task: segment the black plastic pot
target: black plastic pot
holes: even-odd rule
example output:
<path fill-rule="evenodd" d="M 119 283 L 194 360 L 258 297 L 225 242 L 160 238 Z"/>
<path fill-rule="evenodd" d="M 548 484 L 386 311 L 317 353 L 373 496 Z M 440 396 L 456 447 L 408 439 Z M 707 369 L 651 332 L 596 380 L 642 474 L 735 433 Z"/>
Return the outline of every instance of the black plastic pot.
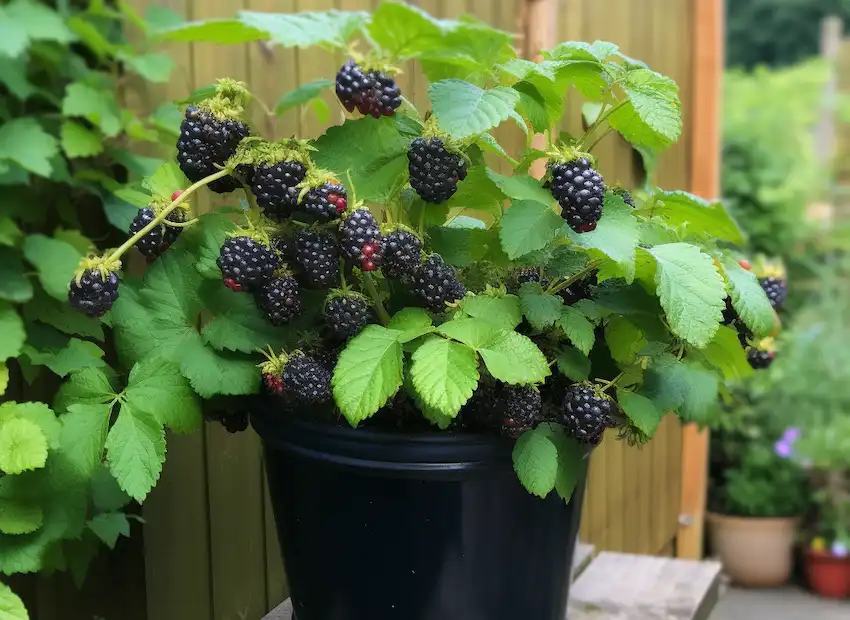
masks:
<path fill-rule="evenodd" d="M 278 411 L 272 402 L 259 404 L 251 421 L 263 440 L 270 493 L 297 620 L 564 620 L 570 573 L 580 517 L 583 480 L 568 506 L 554 493 L 544 501 L 528 494 L 517 480 L 511 465 L 512 442 L 496 437 L 449 433 L 407 434 L 335 426 Z"/>

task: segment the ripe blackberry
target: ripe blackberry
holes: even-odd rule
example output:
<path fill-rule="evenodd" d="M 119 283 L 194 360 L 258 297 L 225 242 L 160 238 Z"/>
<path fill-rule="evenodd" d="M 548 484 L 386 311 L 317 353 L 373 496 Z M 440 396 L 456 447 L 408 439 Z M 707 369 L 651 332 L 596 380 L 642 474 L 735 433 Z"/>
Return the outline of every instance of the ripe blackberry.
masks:
<path fill-rule="evenodd" d="M 220 417 L 220 422 L 227 432 L 233 434 L 247 430 L 249 423 L 249 415 L 247 411 L 240 411 L 238 412 L 229 412 L 223 413 Z"/>
<path fill-rule="evenodd" d="M 449 199 L 456 192 L 458 183 L 467 177 L 467 161 L 460 155 L 449 151 L 445 148 L 443 140 L 437 137 L 427 138 L 418 137 L 412 141 L 408 153 L 410 184 L 419 196 L 428 203 L 441 203 Z"/>
<path fill-rule="evenodd" d="M 516 276 L 516 282 L 518 286 L 526 283 L 535 282 L 541 282 L 540 272 L 534 268 L 524 268 L 517 271 Z"/>
<path fill-rule="evenodd" d="M 553 196 L 559 203 L 562 208 L 562 216 L 573 230 L 580 233 L 592 231 L 596 228 L 596 224 L 602 215 L 605 187 L 602 177 L 592 166 L 588 158 L 580 158 L 566 162 L 550 162 L 550 170 L 552 179 L 550 189 Z"/>
<path fill-rule="evenodd" d="M 760 278 L 759 282 L 768 298 L 773 309 L 780 309 L 784 303 L 787 297 L 787 288 L 785 280 L 775 277 L 768 277 L 764 278 Z"/>
<path fill-rule="evenodd" d="M 147 258 L 151 260 L 156 258 L 163 252 L 163 243 L 164 235 L 163 226 L 159 225 L 154 228 L 136 242 L 135 247 Z M 140 208 L 130 225 L 128 233 L 130 237 L 135 235 L 152 222 L 153 222 L 156 216 L 155 211 L 149 207 Z"/>
<path fill-rule="evenodd" d="M 315 359 L 303 354 L 296 354 L 289 358 L 283 368 L 282 379 L 283 389 L 302 401 L 310 403 L 321 403 L 329 401 L 331 397 L 331 373 Z"/>
<path fill-rule="evenodd" d="M 609 398 L 598 392 L 588 383 L 579 383 L 568 388 L 563 402 L 562 423 L 568 435 L 582 443 L 593 445 L 597 445 L 601 442 L 603 434 L 606 429 L 615 426 L 613 403 Z"/>
<path fill-rule="evenodd" d="M 455 268 L 445 263 L 439 254 L 430 254 L 426 260 L 415 271 L 410 279 L 410 288 L 412 292 L 422 298 L 427 308 L 435 312 L 444 311 L 446 304 L 463 298 L 467 291 L 457 278 Z"/>
<path fill-rule="evenodd" d="M 88 269 L 79 276 L 71 280 L 69 290 L 68 300 L 71 306 L 81 312 L 91 317 L 99 317 L 104 315 L 112 306 L 118 296 L 119 278 L 115 272 L 109 271 L 105 277 L 99 269 Z"/>
<path fill-rule="evenodd" d="M 240 120 L 216 115 L 211 111 L 193 105 L 189 105 L 180 127 L 180 136 L 177 143 L 177 158 L 180 168 L 189 180 L 196 182 L 220 170 L 218 166 L 222 166 L 233 156 L 240 141 L 251 133 L 246 124 Z M 241 187 L 241 182 L 233 176 L 226 176 L 212 182 L 208 186 L 210 190 L 219 193 L 226 193 Z"/>
<path fill-rule="evenodd" d="M 335 293 L 327 298 L 324 308 L 324 318 L 326 323 L 336 335 L 342 338 L 354 337 L 369 323 L 373 320 L 372 306 L 367 298 L 357 293 Z"/>
<path fill-rule="evenodd" d="M 272 164 L 261 164 L 256 167 L 251 184 L 252 193 L 256 196 L 258 205 L 262 208 L 266 216 L 274 220 L 279 221 L 288 218 L 297 207 L 300 188 L 295 187 L 304 180 L 307 170 L 302 163 L 295 161 L 283 161 Z"/>
<path fill-rule="evenodd" d="M 241 291 L 258 285 L 271 276 L 272 272 L 276 269 L 278 261 L 274 252 L 260 243 L 249 237 L 243 236 L 228 238 L 221 248 L 220 255 L 216 261 L 222 273 L 224 284 L 233 291 Z"/>
<path fill-rule="evenodd" d="M 472 396 L 463 406 L 458 415 L 458 422 L 461 427 L 473 431 L 500 431 L 502 422 L 499 413 L 500 394 L 496 387 L 482 382 L 474 392 Z"/>
<path fill-rule="evenodd" d="M 352 60 L 348 60 L 337 74 L 335 87 L 337 96 L 345 108 L 351 113 L 356 107 L 361 114 L 370 114 L 377 119 L 380 115 L 392 116 L 401 103 L 401 93 L 399 88 L 392 78 L 380 71 L 365 71 Z"/>
<path fill-rule="evenodd" d="M 293 276 L 281 275 L 264 280 L 257 289 L 255 296 L 257 305 L 264 314 L 271 324 L 278 326 L 286 324 L 301 313 L 302 308 L 300 287 Z"/>
<path fill-rule="evenodd" d="M 304 211 L 317 217 L 323 220 L 331 220 L 339 217 L 341 213 L 345 211 L 347 207 L 347 194 L 344 186 L 338 183 L 326 182 L 315 187 L 311 187 L 303 197 L 301 207 Z"/>
<path fill-rule="evenodd" d="M 296 261 L 302 269 L 310 282 L 322 288 L 329 288 L 336 282 L 339 268 L 339 252 L 336 238 L 333 234 L 307 229 L 299 231 L 296 240 Z"/>
<path fill-rule="evenodd" d="M 383 274 L 389 278 L 399 278 L 403 276 L 412 274 L 421 262 L 421 253 L 422 243 L 418 236 L 412 232 L 404 229 L 396 229 L 384 236 L 382 240 L 382 251 L 383 261 L 381 267 Z"/>
<path fill-rule="evenodd" d="M 585 277 L 571 284 L 557 293 L 564 301 L 565 305 L 571 305 L 583 299 L 588 299 L 591 293 L 592 277 Z"/>
<path fill-rule="evenodd" d="M 727 296 L 725 300 L 725 307 L 722 313 L 723 318 L 721 324 L 724 325 L 730 325 L 738 319 L 737 313 L 732 305 L 731 298 Z"/>
<path fill-rule="evenodd" d="M 764 369 L 769 367 L 775 358 L 775 353 L 772 351 L 765 351 L 754 348 L 749 348 L 747 351 L 747 359 L 752 368 L 757 369 Z"/>
<path fill-rule="evenodd" d="M 380 263 L 382 245 L 380 231 L 378 224 L 371 212 L 365 208 L 358 208 L 347 215 L 340 226 L 340 244 L 342 253 L 348 258 L 360 262 L 362 268 L 367 271 L 375 270 L 365 268 L 364 264 L 369 261 L 376 265 Z"/>
<path fill-rule="evenodd" d="M 618 196 L 628 205 L 633 208 L 635 208 L 636 204 L 634 200 L 629 191 L 624 188 L 620 187 L 616 187 L 612 189 L 613 193 Z"/>
<path fill-rule="evenodd" d="M 505 386 L 502 391 L 500 402 L 502 411 L 501 430 L 502 434 L 512 438 L 518 438 L 524 431 L 532 429 L 539 420 L 542 409 L 542 399 L 539 391 L 536 387 L 522 386 Z"/>

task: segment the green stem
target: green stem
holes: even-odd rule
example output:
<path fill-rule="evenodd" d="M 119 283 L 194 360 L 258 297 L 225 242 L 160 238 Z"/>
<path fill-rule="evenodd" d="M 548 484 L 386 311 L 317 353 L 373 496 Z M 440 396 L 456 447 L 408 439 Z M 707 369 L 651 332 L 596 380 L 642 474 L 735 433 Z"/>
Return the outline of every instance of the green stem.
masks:
<path fill-rule="evenodd" d="M 593 143 L 586 148 L 587 152 L 592 152 L 593 148 L 597 146 L 603 139 L 614 130 L 609 126 Z"/>
<path fill-rule="evenodd" d="M 187 188 L 177 199 L 173 201 L 158 214 L 153 220 L 134 235 L 112 253 L 106 263 L 118 261 L 123 254 L 132 247 L 143 237 L 162 223 L 169 214 L 182 203 L 192 194 L 199 189 L 218 179 L 230 174 L 232 170 L 224 169 L 204 178 Z"/>
<path fill-rule="evenodd" d="M 390 322 L 390 317 L 385 308 L 374 283 L 371 273 L 363 272 L 362 279 L 364 286 L 369 295 L 373 301 L 373 305 L 378 315 L 380 321 L 382 325 L 386 325 Z"/>
<path fill-rule="evenodd" d="M 545 292 L 553 295 L 568 287 L 579 280 L 583 278 L 602 264 L 603 260 L 597 260 L 591 262 L 582 270 L 560 282 L 555 281 L 547 288 Z"/>
<path fill-rule="evenodd" d="M 193 218 L 189 220 L 184 222 L 173 222 L 166 220 L 162 223 L 169 227 L 180 228 L 184 228 L 189 227 L 195 224 L 199 221 L 199 218 Z"/>
<path fill-rule="evenodd" d="M 592 123 L 579 141 L 579 148 L 582 148 L 590 135 L 605 121 L 615 112 L 628 102 L 623 100 L 605 111 L 605 109 L 601 110 L 598 118 Z"/>

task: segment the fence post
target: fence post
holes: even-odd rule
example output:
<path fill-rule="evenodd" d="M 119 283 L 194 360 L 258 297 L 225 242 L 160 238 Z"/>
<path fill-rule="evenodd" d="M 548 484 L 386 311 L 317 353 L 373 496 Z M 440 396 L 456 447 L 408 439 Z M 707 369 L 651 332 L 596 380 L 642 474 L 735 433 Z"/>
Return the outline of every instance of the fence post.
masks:
<path fill-rule="evenodd" d="M 556 43 L 557 31 L 556 0 L 525 0 L 523 11 L 521 29 L 523 36 L 522 48 L 524 57 L 535 62 L 542 60 L 540 50 L 553 47 Z M 530 174 L 536 178 L 541 178 L 545 173 L 545 161 L 541 159 L 534 162 L 530 169 Z M 541 134 L 535 134 L 532 143 L 532 149 L 545 149 L 545 137 Z"/>

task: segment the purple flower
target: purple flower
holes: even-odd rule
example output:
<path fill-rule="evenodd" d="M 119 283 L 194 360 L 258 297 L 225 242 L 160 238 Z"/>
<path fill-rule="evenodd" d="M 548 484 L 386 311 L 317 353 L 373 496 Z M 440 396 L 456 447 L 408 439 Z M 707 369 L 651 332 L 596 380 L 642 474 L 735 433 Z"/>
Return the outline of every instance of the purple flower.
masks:
<path fill-rule="evenodd" d="M 798 440 L 801 432 L 798 427 L 789 427 L 785 432 L 782 439 L 787 442 L 792 444 Z"/>
<path fill-rule="evenodd" d="M 837 557 L 842 558 L 847 557 L 849 552 L 847 545 L 846 545 L 839 541 L 835 541 L 832 546 L 831 550 L 833 555 Z"/>
<path fill-rule="evenodd" d="M 779 440 L 781 441 L 776 442 L 774 448 L 777 455 L 783 458 L 787 458 L 791 457 L 793 452 L 792 447 L 790 443 L 784 440 Z"/>

